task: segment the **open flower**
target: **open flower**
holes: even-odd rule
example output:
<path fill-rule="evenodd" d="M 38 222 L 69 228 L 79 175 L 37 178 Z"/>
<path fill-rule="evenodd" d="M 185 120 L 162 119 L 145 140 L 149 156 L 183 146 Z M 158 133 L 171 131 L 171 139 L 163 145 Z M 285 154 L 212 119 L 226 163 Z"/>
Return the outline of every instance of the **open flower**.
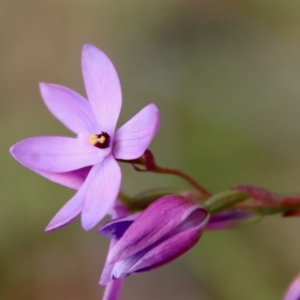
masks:
<path fill-rule="evenodd" d="M 82 227 L 87 230 L 93 228 L 109 211 L 112 207 L 118 194 L 121 181 L 121 171 L 115 159 L 130 160 L 135 159 L 141 156 L 147 148 L 159 128 L 159 114 L 156 106 L 152 103 L 145 107 L 131 119 L 115 132 L 116 123 L 120 112 L 122 100 L 121 89 L 117 73 L 112 63 L 104 53 L 92 45 L 87 44 L 82 49 L 82 69 L 84 82 L 89 102 L 77 93 L 63 86 L 41 83 L 40 89 L 45 104 L 56 118 L 77 135 L 76 138 L 55 136 L 49 137 L 34 137 L 23 140 L 17 143 L 11 148 L 11 152 L 15 159 L 28 168 L 53 181 L 78 190 L 76 194 L 64 205 L 51 221 L 45 230 L 49 231 L 56 229 L 69 223 L 81 213 Z"/>
<path fill-rule="evenodd" d="M 204 207 L 196 204 L 187 198 L 175 195 L 169 195 L 161 198 L 153 203 L 144 211 L 138 215 L 132 215 L 118 220 L 114 220 L 103 225 L 99 230 L 100 233 L 109 237 L 116 241 L 109 251 L 105 267 L 100 280 L 100 284 L 104 285 L 115 279 L 122 278 L 134 273 L 151 270 L 167 263 L 175 259 L 187 251 L 197 243 L 209 219 L 209 213 Z"/>

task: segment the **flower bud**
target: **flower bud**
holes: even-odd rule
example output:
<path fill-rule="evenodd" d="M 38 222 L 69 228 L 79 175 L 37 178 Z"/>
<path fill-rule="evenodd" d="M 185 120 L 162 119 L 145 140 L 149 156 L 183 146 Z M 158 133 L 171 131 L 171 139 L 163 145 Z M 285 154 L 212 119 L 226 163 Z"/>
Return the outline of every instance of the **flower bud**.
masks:
<path fill-rule="evenodd" d="M 175 259 L 193 247 L 198 241 L 209 219 L 209 214 L 206 208 L 196 204 L 187 198 L 182 196 L 174 195 L 169 195 L 161 198 L 150 205 L 146 210 L 141 213 L 120 219 L 111 221 L 100 228 L 99 232 L 114 239 L 118 240 L 109 251 L 107 259 L 107 265 L 113 265 L 110 275 L 103 273 L 99 284 L 107 284 L 110 280 L 125 277 L 133 273 L 147 271 L 163 265 Z"/>

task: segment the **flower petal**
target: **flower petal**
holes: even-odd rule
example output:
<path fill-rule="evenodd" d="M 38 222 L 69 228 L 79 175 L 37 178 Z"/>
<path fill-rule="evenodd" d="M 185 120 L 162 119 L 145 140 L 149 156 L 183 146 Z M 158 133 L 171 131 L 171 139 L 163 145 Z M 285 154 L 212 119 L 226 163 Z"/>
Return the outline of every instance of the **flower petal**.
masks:
<path fill-rule="evenodd" d="M 183 254 L 193 247 L 197 243 L 201 236 L 202 228 L 199 226 L 179 233 L 160 243 L 149 251 L 143 256 L 138 260 L 138 262 L 126 271 L 130 274 L 130 273 L 146 271 L 159 267 L 170 262 Z"/>
<path fill-rule="evenodd" d="M 51 231 L 57 229 L 66 225 L 73 221 L 80 213 L 83 209 L 86 197 L 87 192 L 90 187 L 91 183 L 94 181 L 99 165 L 97 165 L 92 167 L 85 181 L 81 187 L 77 192 L 59 211 L 50 222 L 46 228 L 46 231 Z"/>
<path fill-rule="evenodd" d="M 84 184 L 73 197 L 64 205 L 52 219 L 47 226 L 45 230 L 47 232 L 55 230 L 67 225 L 73 221 L 81 212 L 83 208 L 84 202 L 84 196 L 86 191 L 86 187 Z"/>
<path fill-rule="evenodd" d="M 108 258 L 109 263 L 114 263 L 141 251 L 146 248 L 152 245 L 163 238 L 165 238 L 177 229 L 180 225 L 184 227 L 185 221 L 190 222 L 189 216 L 191 216 L 193 212 L 199 209 L 204 212 L 203 216 L 207 215 L 205 209 L 200 206 L 196 205 L 191 201 L 183 196 L 173 195 L 169 195 L 164 197 L 163 197 L 153 203 L 144 211 L 140 215 L 124 234 L 120 240 L 116 244 L 109 253 Z M 192 221 L 191 226 L 196 226 Z M 200 223 L 204 220 L 199 220 Z"/>
<path fill-rule="evenodd" d="M 196 225 L 187 229 L 181 228 L 181 230 L 174 234 L 166 238 L 145 249 L 115 263 L 111 276 L 114 278 L 123 278 L 135 272 L 141 272 L 150 270 L 161 266 L 170 262 L 189 250 L 191 248 L 197 243 L 204 229 L 209 217 L 207 211 L 200 207 L 190 215 L 188 223 Z"/>
<path fill-rule="evenodd" d="M 107 258 L 102 272 L 102 273 L 100 277 L 99 284 L 102 285 L 107 285 L 112 279 L 112 273 L 114 266 L 113 264 L 107 264 Z M 113 247 L 116 242 L 116 240 L 112 239 L 110 242 L 109 248 L 108 252 Z"/>
<path fill-rule="evenodd" d="M 118 129 L 115 136 L 113 152 L 115 158 L 128 160 L 129 159 L 135 159 L 141 156 L 145 151 L 154 137 L 159 127 L 160 121 L 159 112 L 157 108 L 154 104 L 150 104 L 145 107 L 126 123 L 122 127 Z"/>
<path fill-rule="evenodd" d="M 284 296 L 283 300 L 299 300 L 300 298 L 300 275 L 298 275 L 293 281 L 286 292 L 285 296 Z"/>
<path fill-rule="evenodd" d="M 147 249 L 144 249 L 144 250 L 137 253 L 124 259 L 119 261 L 114 264 L 109 264 L 109 266 L 113 266 L 112 270 L 111 271 L 111 279 L 117 279 L 124 278 L 130 275 L 133 272 L 130 272 L 130 271 L 137 262 L 147 253 Z"/>
<path fill-rule="evenodd" d="M 65 87 L 58 85 L 52 84 L 40 83 L 40 89 L 42 97 L 46 105 L 53 115 L 60 121 L 68 128 L 72 131 L 77 134 L 89 133 L 93 133 L 95 129 L 96 122 L 90 105 L 87 100 L 80 95 L 73 91 Z"/>
<path fill-rule="evenodd" d="M 97 231 L 99 233 L 109 238 L 118 240 L 122 237 L 125 232 L 140 214 L 141 213 L 135 213 L 137 214 L 130 215 L 126 217 L 112 220 L 106 223 L 100 227 Z"/>
<path fill-rule="evenodd" d="M 56 137 L 33 137 L 21 141 L 15 144 L 11 149 L 11 153 L 16 160 L 25 166 L 31 169 L 54 173 L 67 172 L 100 163 L 110 150 L 104 149 L 99 149 L 78 138 Z"/>
<path fill-rule="evenodd" d="M 88 44 L 83 46 L 82 55 L 82 71 L 87 95 L 99 126 L 98 130 L 99 132 L 103 131 L 108 132 L 108 134 L 112 136 L 115 130 L 116 123 L 120 112 L 122 101 L 121 87 L 117 73 L 111 61 L 103 52 L 92 45 Z"/>
<path fill-rule="evenodd" d="M 101 285 L 105 285 L 109 284 L 109 285 L 105 291 L 105 295 L 110 294 L 109 291 L 111 291 L 112 286 L 114 286 L 111 281 L 112 281 L 112 276 L 111 276 L 114 265 L 112 264 L 107 264 L 107 260 L 106 260 L 104 268 L 102 272 L 101 277 L 99 283 Z M 113 218 L 117 218 L 121 219 L 126 217 L 129 213 L 128 209 L 122 204 L 117 202 L 116 202 L 113 208 L 110 213 L 112 217 Z M 112 239 L 109 246 L 109 250 L 111 249 L 116 242 L 116 240 Z M 115 280 L 112 282 L 120 281 L 122 280 Z"/>
<path fill-rule="evenodd" d="M 81 217 L 82 227 L 86 230 L 93 228 L 103 217 L 109 213 L 117 198 L 119 192 L 121 180 L 121 171 L 119 166 L 115 160 L 112 155 L 108 155 L 103 161 L 100 165 L 94 167 L 95 169 L 95 174 L 93 179 L 89 184 L 85 197 L 85 202 Z"/>
<path fill-rule="evenodd" d="M 54 173 L 36 170 L 33 169 L 31 170 L 46 178 L 54 182 L 70 188 L 78 190 L 82 185 L 86 179 L 92 167 L 88 166 L 77 170 L 61 173 Z"/>

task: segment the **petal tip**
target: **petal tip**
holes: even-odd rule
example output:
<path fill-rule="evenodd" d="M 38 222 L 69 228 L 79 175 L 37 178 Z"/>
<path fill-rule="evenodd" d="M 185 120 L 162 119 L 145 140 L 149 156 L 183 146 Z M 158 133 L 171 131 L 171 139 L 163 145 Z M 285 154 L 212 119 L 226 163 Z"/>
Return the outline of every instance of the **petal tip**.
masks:
<path fill-rule="evenodd" d="M 61 222 L 58 222 L 60 223 L 50 221 L 50 222 L 46 227 L 44 231 L 46 232 L 50 232 L 61 228 L 69 224 L 70 222 L 65 223 Z"/>
<path fill-rule="evenodd" d="M 46 232 L 50 232 L 61 228 L 69 224 L 71 222 L 63 222 L 61 221 L 59 222 L 55 220 L 55 216 L 49 223 L 46 227 L 44 231 Z"/>
<path fill-rule="evenodd" d="M 82 49 L 84 50 L 89 48 L 92 47 L 96 47 L 90 43 L 86 43 L 84 44 Z"/>
<path fill-rule="evenodd" d="M 15 145 L 17 144 L 15 144 L 9 148 L 10 155 L 11 154 L 14 158 L 14 153 Z"/>
<path fill-rule="evenodd" d="M 95 52 L 95 51 L 99 52 L 103 52 L 95 46 L 89 43 L 87 43 L 83 45 L 82 51 L 82 55 L 89 54 L 91 53 L 89 52 Z"/>
<path fill-rule="evenodd" d="M 82 212 L 81 219 L 81 225 L 82 227 L 85 231 L 89 231 L 90 230 L 96 226 L 98 222 L 93 221 L 95 220 L 87 219 L 85 218 L 83 213 Z"/>
<path fill-rule="evenodd" d="M 14 144 L 14 145 L 10 147 L 9 151 L 13 158 L 21 164 L 24 165 L 23 161 L 18 154 L 20 154 L 17 152 L 19 152 L 22 141 L 20 141 Z"/>
<path fill-rule="evenodd" d="M 82 55 L 84 66 L 87 61 L 86 60 L 86 59 L 94 61 L 95 59 L 96 61 L 99 60 L 103 62 L 101 63 L 108 63 L 112 64 L 111 61 L 107 55 L 102 50 L 91 44 L 87 43 L 83 45 L 82 51 Z"/>
<path fill-rule="evenodd" d="M 55 230 L 56 228 L 57 230 L 57 226 L 52 225 L 51 222 L 46 226 L 46 229 L 45 227 L 44 232 L 50 232 Z"/>
<path fill-rule="evenodd" d="M 40 82 L 38 83 L 40 88 L 44 88 L 43 87 L 48 85 L 48 83 L 44 82 Z"/>
<path fill-rule="evenodd" d="M 102 286 L 106 286 L 107 284 L 107 283 L 100 280 L 98 283 L 98 284 Z"/>
<path fill-rule="evenodd" d="M 158 112 L 158 108 L 156 104 L 155 103 L 151 103 L 148 105 Z"/>
<path fill-rule="evenodd" d="M 82 211 L 81 214 L 81 224 L 82 228 L 86 231 L 88 231 L 92 229 L 98 224 L 101 219 L 101 215 L 98 219 L 99 215 L 91 215 L 89 210 L 88 210 L 86 206 L 85 206 Z M 97 216 L 97 220 L 96 218 Z"/>
<path fill-rule="evenodd" d="M 57 85 L 49 83 L 43 82 L 39 82 L 39 88 L 42 95 L 47 92 L 49 88 L 54 87 Z"/>
<path fill-rule="evenodd" d="M 96 48 L 93 44 L 89 43 L 85 43 L 83 46 L 83 49 L 94 48 Z"/>

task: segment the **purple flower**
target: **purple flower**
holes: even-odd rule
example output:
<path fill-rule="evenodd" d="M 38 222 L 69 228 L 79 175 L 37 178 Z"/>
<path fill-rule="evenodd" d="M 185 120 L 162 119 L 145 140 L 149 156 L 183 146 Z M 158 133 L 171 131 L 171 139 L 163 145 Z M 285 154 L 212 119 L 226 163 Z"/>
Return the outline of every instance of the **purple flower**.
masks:
<path fill-rule="evenodd" d="M 147 271 L 163 265 L 175 259 L 187 251 L 197 243 L 209 219 L 209 213 L 204 207 L 196 204 L 187 198 L 175 195 L 169 195 L 161 198 L 150 205 L 146 210 L 139 214 L 130 216 L 109 222 L 100 228 L 99 232 L 117 241 L 109 251 L 105 267 L 100 280 L 100 284 L 104 285 L 108 283 L 113 279 L 123 278 L 133 273 Z"/>
<path fill-rule="evenodd" d="M 284 300 L 299 300 L 300 298 L 300 275 L 298 275 L 293 281 L 290 285 L 283 299 Z"/>
<path fill-rule="evenodd" d="M 77 93 L 63 86 L 41 83 L 40 88 L 45 104 L 56 118 L 77 135 L 76 138 L 55 136 L 47 137 L 33 137 L 20 141 L 11 148 L 11 152 L 15 159 L 28 168 L 53 181 L 78 190 L 76 194 L 64 205 L 51 221 L 45 230 L 49 231 L 56 229 L 69 223 L 81 213 L 82 226 L 86 231 L 95 226 L 111 209 L 115 201 L 119 191 L 121 179 L 121 171 L 115 159 L 130 160 L 135 159 L 143 155 L 157 131 L 159 126 L 159 113 L 155 104 L 150 104 L 144 108 L 131 119 L 115 132 L 116 123 L 120 112 L 122 100 L 121 89 L 117 73 L 112 63 L 104 53 L 95 47 L 87 44 L 82 49 L 82 69 L 85 86 L 89 102 Z"/>

